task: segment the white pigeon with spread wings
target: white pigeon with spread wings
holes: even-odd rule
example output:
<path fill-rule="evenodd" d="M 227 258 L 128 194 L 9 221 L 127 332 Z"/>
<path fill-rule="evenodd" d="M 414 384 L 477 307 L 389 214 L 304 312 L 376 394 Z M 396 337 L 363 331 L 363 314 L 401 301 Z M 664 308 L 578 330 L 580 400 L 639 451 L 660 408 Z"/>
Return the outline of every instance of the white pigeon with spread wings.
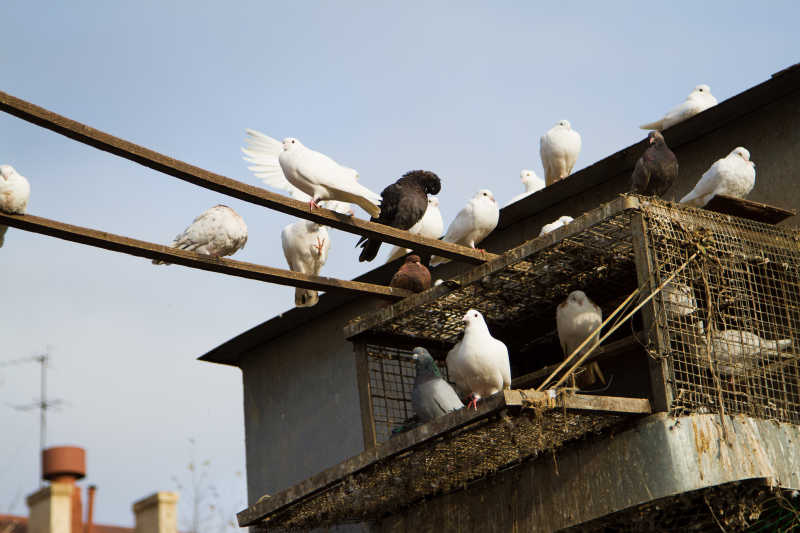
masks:
<path fill-rule="evenodd" d="M 21 175 L 10 165 L 0 165 L 0 211 L 11 214 L 25 214 L 30 195 L 30 185 L 26 178 Z M 2 247 L 8 226 L 0 226 L 0 247 Z"/>
<path fill-rule="evenodd" d="M 520 174 L 520 178 L 525 188 L 525 192 L 517 195 L 506 205 L 512 204 L 524 198 L 545 187 L 545 182 L 540 178 L 531 170 L 523 169 Z"/>
<path fill-rule="evenodd" d="M 223 205 L 217 205 L 200 214 L 182 233 L 175 237 L 172 247 L 214 257 L 230 256 L 244 247 L 247 241 L 247 227 L 242 217 L 231 208 Z M 159 260 L 153 260 L 153 264 L 169 264 Z"/>
<path fill-rule="evenodd" d="M 476 409 L 478 400 L 492 395 L 511 386 L 511 375 L 508 349 L 503 342 L 491 336 L 487 325 L 481 313 L 471 308 L 462 319 L 465 324 L 463 339 L 448 352 L 446 360 L 449 377 L 462 392 L 470 394 L 472 399 L 469 405 Z"/>
<path fill-rule="evenodd" d="M 708 85 L 702 84 L 695 87 L 687 97 L 685 101 L 679 104 L 666 113 L 662 119 L 640 126 L 641 129 L 662 131 L 699 113 L 717 104 L 717 100 L 712 94 Z"/>
<path fill-rule="evenodd" d="M 558 218 L 558 219 L 551 223 L 544 225 L 540 231 L 539 237 L 551 232 L 574 221 L 572 217 L 564 215 Z"/>
<path fill-rule="evenodd" d="M 358 174 L 354 169 L 342 166 L 327 156 L 306 147 L 296 138 L 287 138 L 280 142 L 257 131 L 248 129 L 248 147 L 242 149 L 246 160 L 255 164 L 250 169 L 268 185 L 291 193 L 294 198 L 300 199 L 292 187 L 305 194 L 311 207 L 317 206 L 318 202 L 333 200 L 337 201 L 357 204 L 374 217 L 379 216 L 381 196 L 358 183 Z"/>
<path fill-rule="evenodd" d="M 496 228 L 499 220 L 499 208 L 492 192 L 486 189 L 482 189 L 478 192 L 456 216 L 449 226 L 447 232 L 441 240 L 474 248 Z M 446 262 L 446 259 L 434 256 L 429 263 L 433 266 Z"/>
<path fill-rule="evenodd" d="M 540 155 L 545 174 L 545 180 L 547 187 L 570 175 L 579 155 L 581 148 L 581 137 L 578 132 L 572 129 L 569 121 L 561 120 L 540 138 Z"/>
<path fill-rule="evenodd" d="M 750 193 L 754 186 L 756 176 L 755 165 L 750 159 L 750 154 L 748 150 L 742 147 L 737 147 L 724 158 L 718 160 L 705 172 L 692 191 L 681 199 L 680 203 L 700 207 L 705 206 L 715 195 L 726 195 L 738 198 L 744 198 Z"/>
<path fill-rule="evenodd" d="M 781 353 L 792 346 L 792 339 L 768 340 L 764 339 L 753 333 L 746 331 L 729 329 L 722 331 L 712 331 L 712 352 L 716 368 L 720 373 L 731 376 L 750 374 L 759 368 L 758 363 L 769 356 L 796 357 L 795 355 Z M 702 347 L 700 353 L 704 352 Z"/>
<path fill-rule="evenodd" d="M 434 239 L 438 239 L 442 236 L 444 229 L 443 221 L 439 206 L 439 200 L 434 196 L 428 196 L 428 205 L 422 218 L 407 231 L 413 234 Z M 390 262 L 411 252 L 410 249 L 394 246 L 386 262 Z"/>
<path fill-rule="evenodd" d="M 327 227 L 310 221 L 302 220 L 285 226 L 281 234 L 281 239 L 284 255 L 291 270 L 297 272 L 310 275 L 318 275 L 327 260 L 331 244 Z M 300 307 L 309 307 L 315 305 L 319 300 L 317 290 L 295 288 L 295 306 Z"/>
<path fill-rule="evenodd" d="M 568 295 L 567 299 L 558 305 L 556 317 L 558 337 L 566 358 L 591 335 L 591 339 L 570 362 L 570 366 L 598 342 L 599 332 L 593 333 L 602 323 L 602 310 L 581 291 L 573 291 Z M 579 377 L 579 384 L 582 388 L 592 385 L 598 380 L 605 383 L 605 378 L 597 362 L 593 361 L 585 366 L 585 370 Z"/>

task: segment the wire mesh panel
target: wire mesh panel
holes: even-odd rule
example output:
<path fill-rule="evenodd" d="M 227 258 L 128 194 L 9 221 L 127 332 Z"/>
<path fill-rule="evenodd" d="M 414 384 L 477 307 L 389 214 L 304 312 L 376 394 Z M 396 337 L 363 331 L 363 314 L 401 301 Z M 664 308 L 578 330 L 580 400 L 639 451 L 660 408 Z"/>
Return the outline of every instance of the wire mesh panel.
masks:
<path fill-rule="evenodd" d="M 398 431 L 412 427 L 416 422 L 411 399 L 416 373 L 412 351 L 386 346 L 368 344 L 366 348 L 370 383 L 370 396 L 377 443 L 385 442 L 392 436 L 393 430 Z M 443 377 L 447 380 L 447 370 L 444 361 L 437 361 Z"/>
<path fill-rule="evenodd" d="M 661 285 L 673 273 L 684 267 L 656 298 L 656 325 L 668 358 L 673 390 L 672 411 L 741 413 L 755 417 L 800 424 L 800 346 L 800 235 L 797 231 L 691 208 L 677 208 L 658 203 L 644 208 L 651 270 L 656 284 Z"/>

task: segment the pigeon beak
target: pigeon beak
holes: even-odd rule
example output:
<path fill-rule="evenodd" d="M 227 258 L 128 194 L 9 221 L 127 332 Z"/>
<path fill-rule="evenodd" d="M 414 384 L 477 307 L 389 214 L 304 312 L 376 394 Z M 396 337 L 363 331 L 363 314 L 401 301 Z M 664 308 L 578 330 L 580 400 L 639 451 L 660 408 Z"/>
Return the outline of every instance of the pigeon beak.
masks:
<path fill-rule="evenodd" d="M 649 140 L 649 144 L 653 145 L 652 144 L 656 141 L 655 140 L 652 136 Z"/>

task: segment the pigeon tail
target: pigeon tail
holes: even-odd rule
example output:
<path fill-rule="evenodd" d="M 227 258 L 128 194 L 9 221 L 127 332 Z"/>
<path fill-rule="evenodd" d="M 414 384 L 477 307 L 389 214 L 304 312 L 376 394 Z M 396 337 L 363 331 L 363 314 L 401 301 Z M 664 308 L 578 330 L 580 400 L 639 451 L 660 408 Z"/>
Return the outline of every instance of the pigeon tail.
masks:
<path fill-rule="evenodd" d="M 381 241 L 374 239 L 368 239 L 362 243 L 362 248 L 363 248 L 359 256 L 359 262 L 372 261 L 376 256 L 379 250 L 382 243 Z"/>
<path fill-rule="evenodd" d="M 298 307 L 311 307 L 317 304 L 319 300 L 318 292 L 314 290 L 307 289 L 297 288 L 295 294 L 295 305 Z"/>
<path fill-rule="evenodd" d="M 679 203 L 691 206 L 698 207 L 703 207 L 710 200 L 706 198 L 709 195 L 694 196 L 693 191 L 682 197 Z"/>
<path fill-rule="evenodd" d="M 8 229 L 8 226 L 4 226 L 0 225 L 0 248 L 2 248 L 4 241 L 5 234 Z"/>
<path fill-rule="evenodd" d="M 663 128 L 663 119 L 660 119 L 660 120 L 649 123 L 640 126 L 639 125 L 640 129 L 647 130 L 654 130 L 661 131 Z"/>

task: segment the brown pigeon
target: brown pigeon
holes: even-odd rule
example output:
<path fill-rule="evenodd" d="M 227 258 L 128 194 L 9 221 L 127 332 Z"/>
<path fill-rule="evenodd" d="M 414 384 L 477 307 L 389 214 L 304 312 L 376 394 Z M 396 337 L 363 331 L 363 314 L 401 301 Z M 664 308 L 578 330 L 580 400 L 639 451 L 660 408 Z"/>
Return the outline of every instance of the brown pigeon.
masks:
<path fill-rule="evenodd" d="M 373 217 L 371 221 L 397 228 L 403 230 L 408 230 L 418 222 L 423 216 L 428 207 L 428 194 L 437 195 L 442 187 L 439 177 L 433 172 L 421 170 L 415 170 L 406 173 L 393 184 L 386 187 L 381 194 L 381 212 L 377 218 Z M 363 248 L 358 261 L 372 261 L 376 256 L 381 244 L 380 240 L 373 238 L 368 239 L 363 236 L 356 245 Z"/>
<path fill-rule="evenodd" d="M 431 287 L 431 276 L 428 268 L 421 264 L 419 255 L 411 255 L 406 258 L 406 261 L 395 274 L 390 283 L 390 287 L 400 288 L 416 292 L 421 292 Z"/>
<path fill-rule="evenodd" d="M 631 178 L 631 192 L 649 196 L 662 196 L 672 185 L 678 174 L 678 162 L 675 155 L 666 144 L 662 134 L 657 131 L 651 131 L 647 138 L 649 146 L 638 160 Z"/>

